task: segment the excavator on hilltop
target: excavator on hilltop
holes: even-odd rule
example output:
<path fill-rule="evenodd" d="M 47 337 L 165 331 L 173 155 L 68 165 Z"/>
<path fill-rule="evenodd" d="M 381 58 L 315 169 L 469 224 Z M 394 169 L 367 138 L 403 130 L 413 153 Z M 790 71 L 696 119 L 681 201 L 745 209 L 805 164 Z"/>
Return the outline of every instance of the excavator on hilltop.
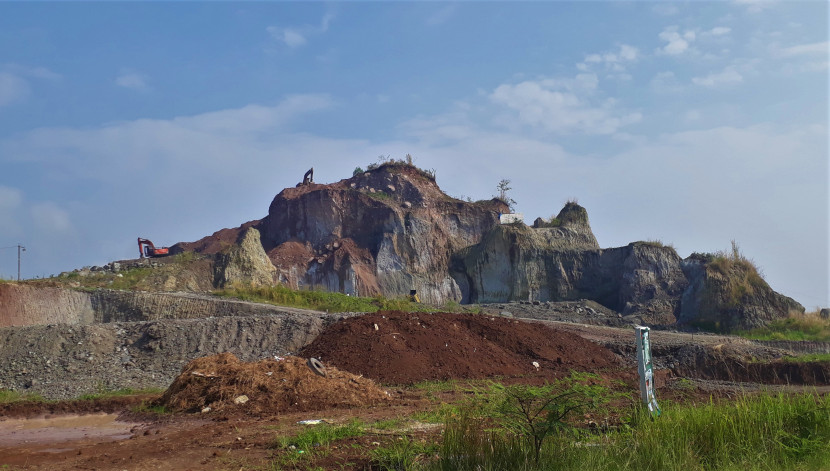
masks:
<path fill-rule="evenodd" d="M 148 239 L 138 238 L 138 245 L 140 253 L 140 258 L 160 257 L 169 255 L 169 247 L 164 247 L 156 248 L 152 242 Z"/>

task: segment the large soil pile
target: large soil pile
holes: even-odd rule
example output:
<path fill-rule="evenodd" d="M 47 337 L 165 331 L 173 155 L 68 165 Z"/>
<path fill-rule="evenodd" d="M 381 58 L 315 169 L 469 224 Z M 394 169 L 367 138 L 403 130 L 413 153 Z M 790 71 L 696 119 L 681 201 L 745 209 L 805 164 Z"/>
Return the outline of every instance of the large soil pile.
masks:
<path fill-rule="evenodd" d="M 392 312 L 387 311 L 346 319 L 328 326 L 312 343 L 301 350 L 300 355 L 318 358 L 327 363 L 387 384 L 410 384 L 418 381 L 455 378 L 482 378 L 496 376 L 532 375 L 553 378 L 568 374 L 571 370 L 593 371 L 621 366 L 618 359 L 610 350 L 576 336 L 536 323 L 530 323 L 507 318 L 478 315 L 439 313 L 435 314 Z M 533 362 L 539 363 L 538 371 Z"/>
<path fill-rule="evenodd" d="M 231 352 L 195 359 L 187 364 L 182 372 L 165 392 L 158 402 L 173 411 L 197 412 L 206 407 L 216 410 L 236 408 L 241 411 L 258 414 L 320 410 L 336 407 L 350 407 L 374 404 L 387 400 L 390 396 L 369 379 L 358 377 L 331 367 L 325 368 L 325 377 L 314 373 L 303 358 L 287 357 L 281 360 L 266 359 L 255 362 L 241 362 Z M 244 403 L 237 403 L 242 395 L 248 398 Z"/>

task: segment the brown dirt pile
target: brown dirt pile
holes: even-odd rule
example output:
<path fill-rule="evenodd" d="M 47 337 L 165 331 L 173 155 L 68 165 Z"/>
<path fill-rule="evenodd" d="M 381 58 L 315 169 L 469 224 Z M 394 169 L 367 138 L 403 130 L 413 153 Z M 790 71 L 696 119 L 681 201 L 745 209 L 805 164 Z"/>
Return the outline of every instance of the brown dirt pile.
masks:
<path fill-rule="evenodd" d="M 274 414 L 286 412 L 311 411 L 337 407 L 351 407 L 375 404 L 387 400 L 390 396 L 372 381 L 344 372 L 332 367 L 327 367 L 325 377 L 316 374 L 309 368 L 305 359 L 297 357 L 287 357 L 282 360 L 266 359 L 255 362 L 241 362 L 230 352 L 192 360 L 157 402 L 172 411 L 198 412 L 208 406 L 214 411 L 232 408 L 255 414 Z M 244 395 L 249 398 L 245 404 L 236 404 L 235 399 Z"/>
<path fill-rule="evenodd" d="M 386 311 L 346 319 L 329 326 L 309 345 L 301 350 L 300 355 L 318 358 L 327 363 L 386 384 L 409 384 L 425 380 L 458 378 L 469 379 L 502 376 L 528 375 L 553 378 L 568 374 L 571 370 L 590 371 L 619 367 L 619 360 L 610 350 L 579 337 L 536 323 L 531 323 L 505 318 L 480 315 L 442 313 L 434 314 L 395 312 Z M 541 368 L 537 369 L 532 362 L 537 362 Z"/>

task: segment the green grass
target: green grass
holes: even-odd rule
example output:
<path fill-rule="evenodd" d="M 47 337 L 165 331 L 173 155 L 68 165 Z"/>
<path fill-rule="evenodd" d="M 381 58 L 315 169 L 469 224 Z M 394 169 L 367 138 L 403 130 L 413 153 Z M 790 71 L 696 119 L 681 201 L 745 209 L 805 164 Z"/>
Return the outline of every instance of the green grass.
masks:
<path fill-rule="evenodd" d="M 167 410 L 165 406 L 161 405 L 153 405 L 144 401 L 142 404 L 132 407 L 131 411 L 135 413 L 149 413 L 159 415 L 170 414 L 172 411 Z"/>
<path fill-rule="evenodd" d="M 575 429 L 548 438 L 544 443 L 539 464 L 535 465 L 526 440 L 489 426 L 486 421 L 463 415 L 448 419 L 439 458 L 429 469 L 478 470 L 669 470 L 821 470 L 830 467 L 830 396 L 820 397 L 809 394 L 795 395 L 765 395 L 740 398 L 733 402 L 664 407 L 662 416 L 653 421 L 642 411 L 632 414 L 623 426 L 603 434 Z"/>
<path fill-rule="evenodd" d="M 648 239 L 648 240 L 636 242 L 639 244 L 659 248 L 670 248 L 676 252 L 676 249 L 673 244 L 669 244 L 665 243 L 661 240 L 657 239 Z"/>
<path fill-rule="evenodd" d="M 418 465 L 424 462 L 438 451 L 438 445 L 428 443 L 402 435 L 395 440 L 391 445 L 377 448 L 371 451 L 372 469 L 376 469 L 392 471 L 417 469 Z"/>
<path fill-rule="evenodd" d="M 830 342 L 830 320 L 826 320 L 822 319 L 816 315 L 807 314 L 792 316 L 788 318 L 774 321 L 764 327 L 746 331 L 738 332 L 739 335 L 749 339 L 758 340 L 778 340 L 801 341 L 817 341 Z"/>
<path fill-rule="evenodd" d="M 793 357 L 787 356 L 783 357 L 781 361 L 797 363 L 820 362 L 830 362 L 830 354 L 806 354 L 804 355 L 798 355 Z"/>
<path fill-rule="evenodd" d="M 391 299 L 378 296 L 372 298 L 351 296 L 339 293 L 305 290 L 292 290 L 282 285 L 254 287 L 238 285 L 214 292 L 217 296 L 237 298 L 248 301 L 260 302 L 284 306 L 312 309 L 331 312 L 375 312 L 379 310 L 397 310 L 413 312 L 437 312 L 439 308 L 409 301 L 407 298 Z"/>
<path fill-rule="evenodd" d="M 416 383 L 412 386 L 414 389 L 425 392 L 429 396 L 433 396 L 437 393 L 442 392 L 448 392 L 456 390 L 459 385 L 458 380 L 451 379 L 449 380 L 429 380 Z"/>
<path fill-rule="evenodd" d="M 288 448 L 292 446 L 297 450 L 302 450 L 309 453 L 313 448 L 326 447 L 334 441 L 361 436 L 365 434 L 365 424 L 356 418 L 346 424 L 340 425 L 323 424 L 312 426 L 297 435 L 288 437 L 278 437 L 273 444 L 275 448 Z"/>
<path fill-rule="evenodd" d="M 36 393 L 26 393 L 24 394 L 17 391 L 8 390 L 4 389 L 0 389 L 0 404 L 7 404 L 17 402 L 27 401 L 40 402 L 46 402 L 47 400 L 40 395 Z"/>
<path fill-rule="evenodd" d="M 285 436 L 277 437 L 271 445 L 272 448 L 282 449 L 282 453 L 276 455 L 269 469 L 310 469 L 310 461 L 312 461 L 317 457 L 326 455 L 329 450 L 329 445 L 336 441 L 365 435 L 365 424 L 356 418 L 344 425 L 320 424 L 309 428 L 294 436 Z M 306 466 L 300 466 L 301 461 Z"/>
<path fill-rule="evenodd" d="M 393 199 L 392 195 L 389 194 L 382 191 L 368 192 L 368 191 L 363 193 L 374 199 L 384 201 L 388 201 Z"/>
<path fill-rule="evenodd" d="M 83 394 L 77 398 L 80 400 L 94 400 L 135 395 L 152 394 L 157 394 L 162 392 L 165 390 L 158 388 L 137 389 L 127 388 L 123 388 L 116 390 L 104 390 L 94 393 Z"/>
<path fill-rule="evenodd" d="M 414 420 L 425 423 L 443 423 L 452 417 L 457 416 L 461 413 L 461 409 L 459 405 L 447 403 L 441 403 L 437 408 L 419 412 L 412 414 L 411 418 Z"/>
<path fill-rule="evenodd" d="M 405 424 L 406 420 L 402 418 L 391 418 L 377 421 L 370 425 L 371 429 L 378 430 L 395 430 L 401 428 Z"/>

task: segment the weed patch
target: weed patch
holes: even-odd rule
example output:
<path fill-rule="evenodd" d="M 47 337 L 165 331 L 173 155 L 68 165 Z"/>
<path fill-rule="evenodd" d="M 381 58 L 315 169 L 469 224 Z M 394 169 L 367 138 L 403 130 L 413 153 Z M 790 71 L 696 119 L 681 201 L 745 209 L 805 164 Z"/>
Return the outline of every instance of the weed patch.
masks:
<path fill-rule="evenodd" d="M 639 408 L 628 416 L 623 426 L 601 433 L 578 429 L 550 436 L 542 444 L 538 461 L 533 461 L 533 445 L 507 428 L 489 426 L 487 422 L 468 415 L 462 415 L 447 422 L 439 458 L 429 469 L 488 470 L 505 469 L 528 470 L 608 470 L 641 469 L 646 470 L 823 469 L 830 460 L 830 396 L 820 397 L 808 394 L 795 395 L 766 395 L 739 398 L 736 402 L 666 407 L 664 415 L 655 420 Z"/>
<path fill-rule="evenodd" d="M 21 394 L 20 392 L 9 390 L 4 389 L 0 389 L 0 404 L 6 404 L 10 403 L 26 401 L 35 402 L 46 402 L 47 400 L 40 395 L 36 393 L 31 393 Z"/>
<path fill-rule="evenodd" d="M 435 444 L 429 444 L 424 441 L 410 438 L 404 435 L 400 437 L 390 446 L 382 447 L 372 450 L 371 454 L 373 469 L 377 469 L 393 471 L 414 469 L 416 465 L 426 460 L 438 451 L 438 446 Z"/>
<path fill-rule="evenodd" d="M 785 319 L 776 320 L 764 327 L 758 328 L 748 331 L 743 331 L 736 333 L 746 338 L 756 340 L 776 340 L 799 341 L 817 341 L 830 342 L 830 320 L 822 319 L 817 315 L 812 314 L 798 315 L 791 316 Z"/>
<path fill-rule="evenodd" d="M 256 287 L 240 285 L 236 285 L 213 293 L 221 297 L 230 297 L 248 301 L 268 303 L 277 305 L 311 309 L 330 312 L 375 312 L 379 310 L 397 310 L 411 312 L 437 312 L 437 308 L 410 301 L 405 298 L 393 299 L 377 296 L 372 298 L 351 296 L 339 293 L 305 290 L 293 290 L 281 285 Z"/>

